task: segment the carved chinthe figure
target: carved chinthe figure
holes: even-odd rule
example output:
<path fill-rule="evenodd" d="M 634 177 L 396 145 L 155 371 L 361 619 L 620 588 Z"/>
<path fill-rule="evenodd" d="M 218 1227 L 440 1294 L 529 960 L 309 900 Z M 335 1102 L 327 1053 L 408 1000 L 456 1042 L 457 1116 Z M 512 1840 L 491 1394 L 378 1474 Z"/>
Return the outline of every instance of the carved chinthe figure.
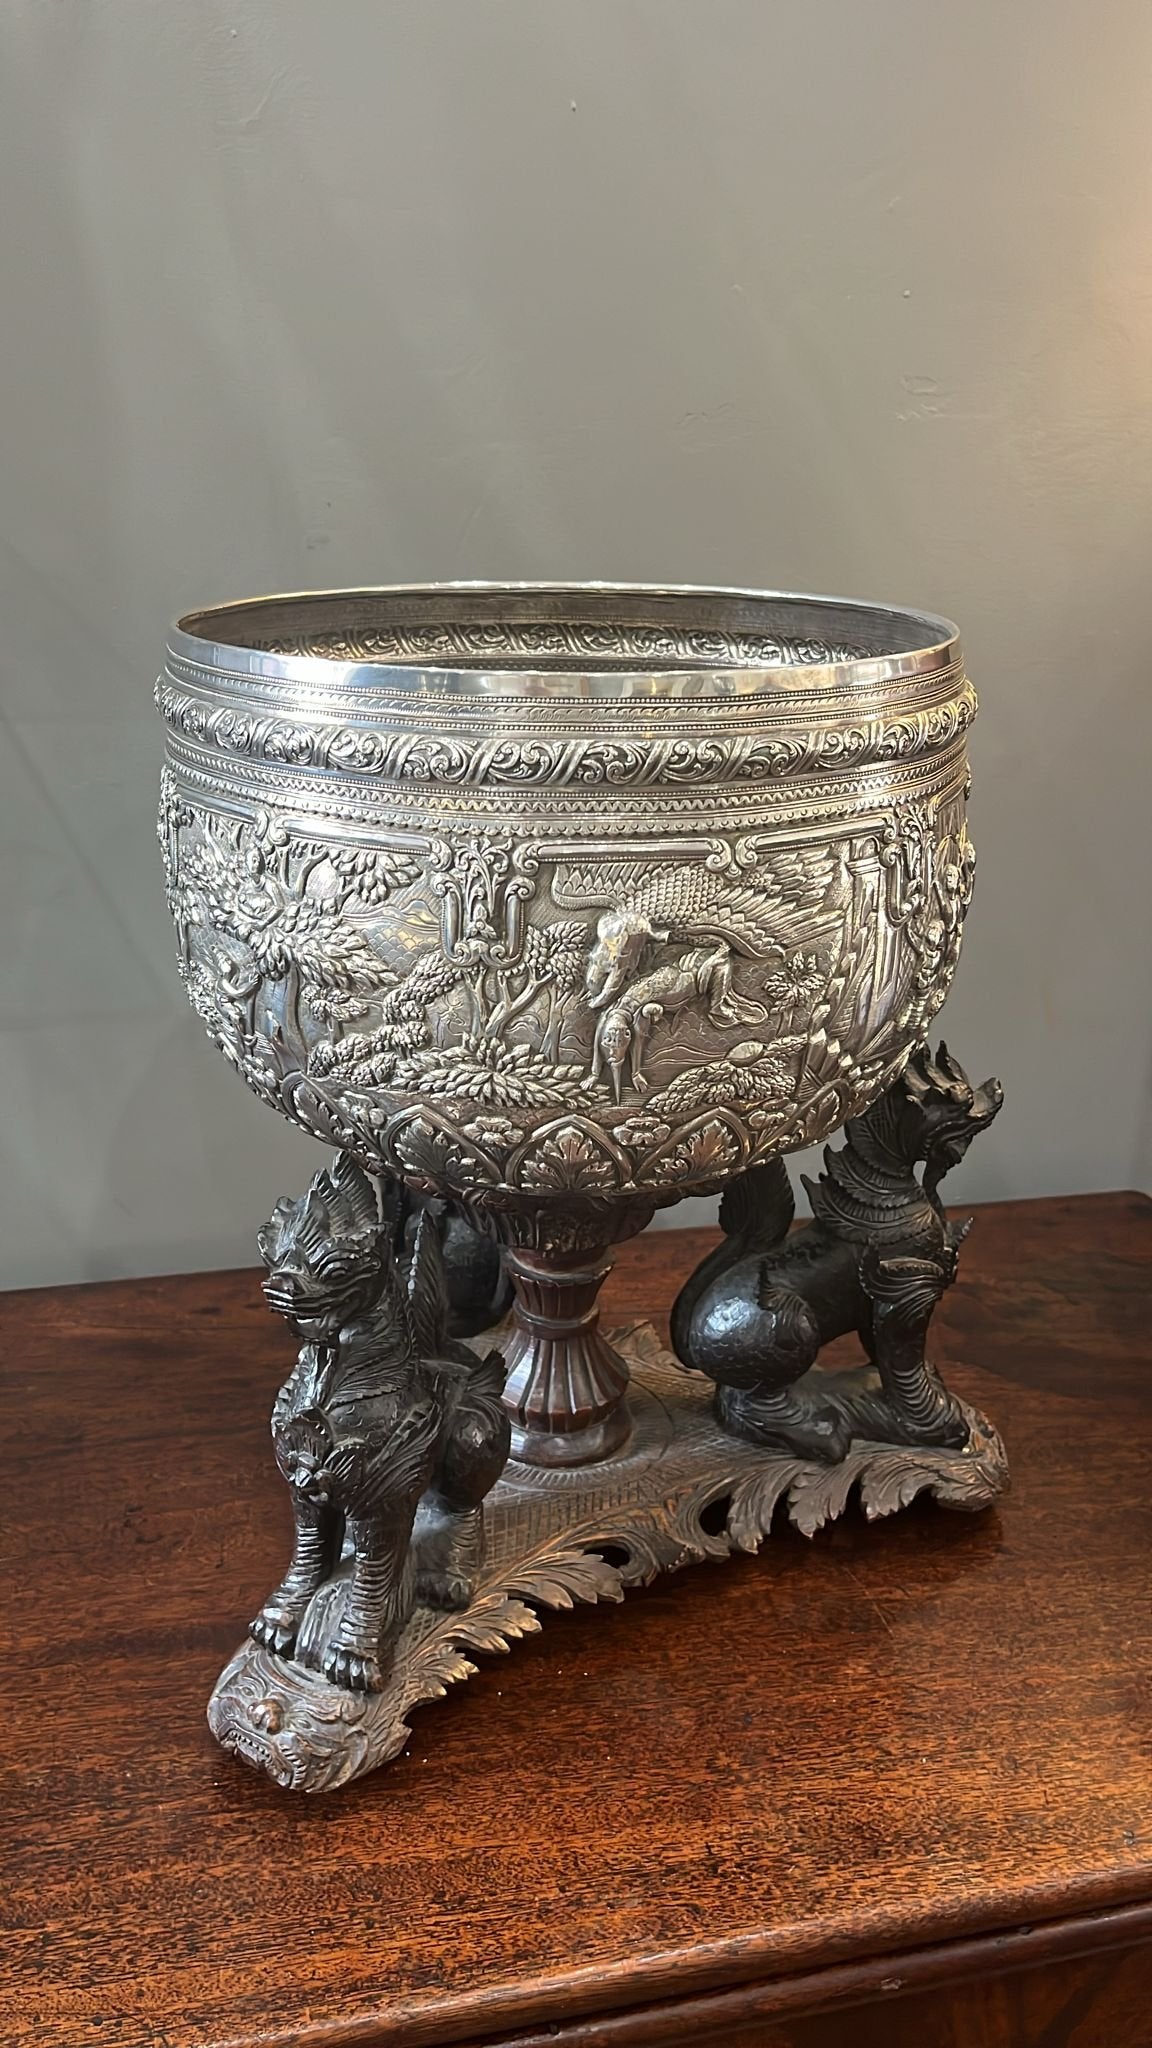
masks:
<path fill-rule="evenodd" d="M 510 1422 L 501 1404 L 505 1367 L 498 1351 L 480 1359 L 448 1333 L 449 1311 L 437 1218 L 427 1209 L 417 1217 L 407 1261 L 395 1261 L 371 1181 L 346 1155 L 317 1176 L 300 1202 L 281 1201 L 258 1241 L 267 1270 L 264 1295 L 303 1339 L 297 1365 L 277 1398 L 271 1423 L 277 1463 L 292 1492 L 296 1542 L 288 1572 L 251 1625 L 251 1637 L 282 1656 L 294 1651 L 309 1605 L 334 1573 L 345 1539 L 352 1557 L 342 1608 L 329 1640 L 302 1657 L 334 1683 L 355 1690 L 380 1690 L 389 1651 L 410 1617 L 414 1600 L 460 1609 L 468 1604 L 483 1554 L 483 1500 L 501 1473 L 509 1452 Z M 419 1512 L 423 1544 L 413 1546 L 413 1527 Z"/>
<path fill-rule="evenodd" d="M 938 1184 L 1002 1107 L 1002 1089 L 993 1079 L 974 1090 L 943 1044 L 935 1060 L 920 1048 L 885 1096 L 847 1126 L 844 1149 L 825 1152 L 825 1170 L 816 1184 L 806 1178 L 814 1220 L 790 1236 L 795 1203 L 782 1159 L 754 1169 L 728 1187 L 721 1208 L 722 1242 L 684 1286 L 671 1313 L 672 1342 L 680 1360 L 718 1383 L 717 1411 L 725 1426 L 753 1441 L 835 1463 L 846 1456 L 854 1437 L 965 1449 L 971 1434 L 971 1415 L 946 1390 L 924 1355 L 930 1314 L 955 1276 L 959 1249 L 969 1226 L 950 1223 L 939 1200 Z M 879 1391 L 821 1373 L 806 1379 L 825 1343 L 851 1332 L 858 1334 L 879 1376 Z"/>
<path fill-rule="evenodd" d="M 303 1790 L 340 1781 L 396 1751 L 410 1707 L 471 1670 L 468 1651 L 499 1646 L 534 1625 L 531 1606 L 616 1592 L 678 1562 L 761 1541 L 780 1498 L 804 1528 L 840 1513 L 853 1485 L 870 1513 L 888 1512 L 925 1487 L 952 1507 L 982 1506 L 1004 1485 L 1003 1452 L 992 1428 L 942 1391 L 923 1353 L 929 1313 L 954 1270 L 957 1241 L 936 1201 L 936 1181 L 999 1104 L 923 1046 L 954 972 L 973 883 L 965 735 L 976 710 L 954 627 L 925 615 L 852 602 L 727 591 L 460 585 L 263 599 L 188 617 L 174 631 L 157 697 L 168 732 L 160 830 L 181 972 L 196 1012 L 251 1091 L 337 1154 L 300 1203 L 281 1205 L 262 1239 L 270 1299 L 297 1327 L 301 1357 L 277 1405 L 274 1439 L 297 1512 L 294 1560 L 214 1694 L 212 1722 L 223 1743 Z M 725 1190 L 726 1243 L 686 1289 L 675 1322 L 685 1375 L 650 1336 L 601 1329 L 597 1301 L 613 1247 L 682 1196 Z M 784 1157 L 844 1127 L 848 1138 L 815 1191 L 816 1224 L 787 1244 Z M 856 1328 L 875 1361 L 851 1381 L 812 1371 L 821 1344 Z M 467 1348 L 509 1308 L 498 1338 L 508 1371 Z"/>

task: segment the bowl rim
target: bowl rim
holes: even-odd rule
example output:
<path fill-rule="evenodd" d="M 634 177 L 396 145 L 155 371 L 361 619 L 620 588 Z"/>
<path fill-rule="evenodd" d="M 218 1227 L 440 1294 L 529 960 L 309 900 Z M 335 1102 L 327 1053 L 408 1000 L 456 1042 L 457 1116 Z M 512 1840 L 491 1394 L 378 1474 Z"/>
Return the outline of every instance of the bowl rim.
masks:
<path fill-rule="evenodd" d="M 952 620 L 919 607 L 857 598 L 726 585 L 543 579 L 523 580 L 455 579 L 272 592 L 185 611 L 171 623 L 168 651 L 179 660 L 220 673 L 355 693 L 374 688 L 402 694 L 492 697 L 510 696 L 761 695 L 852 691 L 961 665 L 959 630 Z M 521 599 L 611 597 L 812 608 L 814 616 L 856 615 L 897 620 L 924 633 L 914 647 L 830 662 L 756 663 L 697 660 L 597 668 L 593 661 L 533 668 L 526 663 L 457 666 L 438 659 L 334 658 L 326 654 L 283 653 L 250 646 L 216 633 L 237 616 L 283 606 L 305 607 L 382 599 L 415 600 L 445 596 Z"/>

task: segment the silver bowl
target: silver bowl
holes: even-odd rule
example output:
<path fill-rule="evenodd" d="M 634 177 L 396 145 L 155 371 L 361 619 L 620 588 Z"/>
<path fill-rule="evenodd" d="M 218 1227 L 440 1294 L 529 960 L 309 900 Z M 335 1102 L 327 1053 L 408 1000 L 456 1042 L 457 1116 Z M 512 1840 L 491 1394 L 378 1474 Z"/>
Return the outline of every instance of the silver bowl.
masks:
<path fill-rule="evenodd" d="M 539 1465 L 581 1464 L 613 1453 L 628 1438 L 627 1365 L 595 1326 L 606 1249 L 683 1194 L 713 1191 L 757 1162 L 811 1144 L 866 1107 L 896 1076 L 946 995 L 972 885 L 964 734 L 976 710 L 953 626 L 925 615 L 852 602 L 705 589 L 447 585 L 265 598 L 188 616 L 174 630 L 158 696 L 169 733 L 160 829 L 185 986 L 212 1036 L 260 1099 L 369 1169 L 458 1202 L 503 1239 L 518 1309 L 505 1349 L 516 1455 Z"/>
<path fill-rule="evenodd" d="M 160 828 L 185 985 L 209 1032 L 260 1099 L 369 1167 L 483 1207 L 539 1213 L 581 1199 L 636 1212 L 715 1187 L 753 1162 L 818 1141 L 886 1088 L 944 998 L 956 961 L 974 865 L 965 823 L 966 731 L 976 708 L 953 625 L 929 615 L 846 601 L 701 588 L 455 584 L 271 597 L 191 614 L 174 629 L 157 699 L 168 729 Z"/>

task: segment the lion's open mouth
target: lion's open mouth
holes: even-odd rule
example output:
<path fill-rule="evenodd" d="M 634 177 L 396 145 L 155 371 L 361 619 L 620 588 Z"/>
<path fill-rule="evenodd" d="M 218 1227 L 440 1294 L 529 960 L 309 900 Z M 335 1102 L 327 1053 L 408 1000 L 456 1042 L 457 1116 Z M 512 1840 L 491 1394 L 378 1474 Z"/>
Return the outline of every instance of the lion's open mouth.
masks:
<path fill-rule="evenodd" d="M 223 1746 L 237 1755 L 240 1759 L 272 1776 L 283 1787 L 292 1789 L 297 1776 L 297 1765 L 278 1754 L 271 1745 L 260 1738 L 249 1728 L 233 1724 L 219 1737 Z"/>

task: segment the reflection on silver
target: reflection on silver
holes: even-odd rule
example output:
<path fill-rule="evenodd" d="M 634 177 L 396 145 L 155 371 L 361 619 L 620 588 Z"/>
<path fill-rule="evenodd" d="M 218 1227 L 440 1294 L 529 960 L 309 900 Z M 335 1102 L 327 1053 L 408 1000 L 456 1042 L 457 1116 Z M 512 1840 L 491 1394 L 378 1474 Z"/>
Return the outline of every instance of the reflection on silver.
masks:
<path fill-rule="evenodd" d="M 189 616 L 175 632 L 158 695 L 169 733 L 160 829 L 186 987 L 211 1034 L 262 1100 L 371 1167 L 493 1207 L 657 1201 L 714 1188 L 750 1163 L 818 1140 L 886 1087 L 942 1002 L 956 962 L 974 862 L 964 820 L 965 735 L 976 706 L 953 627 L 930 616 L 841 601 L 697 590 L 461 585 L 273 598 Z"/>

